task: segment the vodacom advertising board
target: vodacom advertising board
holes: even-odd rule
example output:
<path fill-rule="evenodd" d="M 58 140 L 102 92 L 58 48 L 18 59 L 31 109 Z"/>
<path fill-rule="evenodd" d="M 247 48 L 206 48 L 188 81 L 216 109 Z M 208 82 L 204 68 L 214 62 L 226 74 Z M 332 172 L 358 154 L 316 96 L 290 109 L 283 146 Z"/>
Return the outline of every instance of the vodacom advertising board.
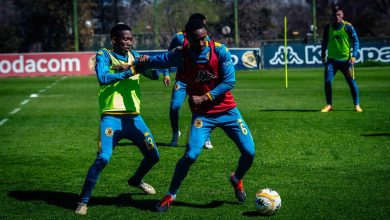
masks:
<path fill-rule="evenodd" d="M 61 53 L 30 53 L 0 54 L 0 78 L 4 77 L 27 76 L 42 76 L 65 75 L 88 75 L 95 74 L 95 56 L 96 52 L 65 52 Z M 260 69 L 259 65 L 260 59 L 259 60 L 260 48 L 229 48 L 232 55 L 232 60 L 237 70 L 244 69 Z M 148 51 L 138 51 L 140 54 L 155 55 L 163 54 L 164 50 L 153 50 Z"/>
<path fill-rule="evenodd" d="M 0 77 L 21 76 L 41 76 L 64 75 L 87 75 L 94 74 L 95 56 L 95 52 L 71 52 L 67 53 L 35 53 L 13 54 L 0 54 Z"/>

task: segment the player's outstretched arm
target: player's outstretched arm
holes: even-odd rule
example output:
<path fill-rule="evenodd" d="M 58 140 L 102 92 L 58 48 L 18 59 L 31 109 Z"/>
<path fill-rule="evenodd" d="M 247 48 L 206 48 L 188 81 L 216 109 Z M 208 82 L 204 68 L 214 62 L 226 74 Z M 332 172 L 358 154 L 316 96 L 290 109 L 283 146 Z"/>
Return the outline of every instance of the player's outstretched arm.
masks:
<path fill-rule="evenodd" d="M 95 68 L 98 80 L 101 85 L 105 85 L 114 83 L 118 81 L 129 77 L 135 74 L 131 68 L 130 66 L 126 65 L 113 67 L 118 69 L 115 70 L 121 71 L 114 74 L 110 73 L 110 56 L 108 55 L 108 51 L 107 51 L 103 49 L 97 52 L 96 57 L 96 63 Z"/>

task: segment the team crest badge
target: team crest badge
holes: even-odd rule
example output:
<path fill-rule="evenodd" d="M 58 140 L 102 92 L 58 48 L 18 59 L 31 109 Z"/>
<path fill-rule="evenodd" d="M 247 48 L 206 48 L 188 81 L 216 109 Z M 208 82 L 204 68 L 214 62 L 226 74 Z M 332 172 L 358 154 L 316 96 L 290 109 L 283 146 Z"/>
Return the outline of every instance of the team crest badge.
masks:
<path fill-rule="evenodd" d="M 88 65 L 89 69 L 93 72 L 97 72 L 95 70 L 96 61 L 96 57 L 97 56 L 93 55 L 88 59 Z M 98 53 L 100 52 L 102 53 L 104 52 L 100 51 L 97 53 L 100 55 L 102 55 Z"/>
<path fill-rule="evenodd" d="M 175 84 L 175 85 L 174 89 L 177 90 L 181 89 L 180 88 L 180 85 L 179 84 Z"/>
<path fill-rule="evenodd" d="M 201 119 L 196 119 L 194 122 L 194 126 L 197 128 L 201 128 L 203 125 L 203 123 Z"/>
<path fill-rule="evenodd" d="M 106 128 L 105 133 L 105 135 L 109 137 L 113 136 L 113 129 L 111 128 Z"/>
<path fill-rule="evenodd" d="M 149 136 L 149 132 L 145 132 L 144 135 L 145 137 Z"/>

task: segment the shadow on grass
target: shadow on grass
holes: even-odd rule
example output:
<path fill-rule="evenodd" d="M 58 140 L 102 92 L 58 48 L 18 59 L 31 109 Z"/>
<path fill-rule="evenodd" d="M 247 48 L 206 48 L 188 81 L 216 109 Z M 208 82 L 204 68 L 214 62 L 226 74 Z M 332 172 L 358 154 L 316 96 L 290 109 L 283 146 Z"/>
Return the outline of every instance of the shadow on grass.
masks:
<path fill-rule="evenodd" d="M 361 136 L 371 137 L 372 136 L 390 136 L 390 132 L 386 132 L 382 133 L 377 133 L 363 134 Z"/>
<path fill-rule="evenodd" d="M 184 145 L 178 146 L 180 145 L 176 146 L 173 146 L 169 143 L 164 143 L 156 142 L 156 144 L 158 147 L 162 146 L 176 148 L 180 147 L 178 148 L 183 148 L 184 147 L 185 149 L 186 145 Z"/>
<path fill-rule="evenodd" d="M 259 110 L 263 112 L 263 111 L 266 112 L 320 112 L 320 110 L 316 110 L 302 109 L 267 109 L 263 110 Z"/>
<path fill-rule="evenodd" d="M 225 204 L 233 204 L 242 205 L 238 202 L 222 201 L 218 201 L 214 200 L 207 204 L 196 204 L 183 202 L 177 201 L 173 202 L 171 206 L 182 206 L 194 208 L 206 209 L 207 208 L 217 208 Z"/>
<path fill-rule="evenodd" d="M 55 206 L 65 208 L 63 209 L 75 210 L 77 206 L 77 202 L 79 201 L 79 195 L 74 193 L 65 192 L 47 191 L 21 191 L 15 190 L 9 192 L 8 196 L 16 199 L 22 201 L 42 201 Z M 149 199 L 133 199 L 132 196 L 137 195 L 144 195 L 141 193 L 124 193 L 126 194 L 121 194 L 116 197 L 92 197 L 89 203 L 89 206 L 97 206 L 102 205 L 106 206 L 127 207 L 133 207 L 138 209 L 143 210 L 155 211 L 156 204 L 160 201 L 159 200 Z M 207 204 L 194 204 L 177 201 L 172 204 L 172 206 L 184 206 L 188 207 L 205 209 L 208 208 L 216 208 L 221 206 L 224 204 L 239 204 L 239 203 L 224 201 L 213 201 Z"/>
<path fill-rule="evenodd" d="M 169 143 L 166 143 L 156 142 L 157 147 L 162 147 L 160 146 L 169 147 L 175 148 L 180 147 L 186 147 L 185 145 L 179 146 L 173 146 Z M 120 142 L 122 143 L 118 143 L 117 146 L 128 147 L 126 146 L 136 147 L 136 145 L 131 142 Z"/>
<path fill-rule="evenodd" d="M 263 110 L 259 110 L 262 112 L 314 112 L 323 113 L 318 109 L 314 110 L 306 109 L 267 109 Z M 331 110 L 334 112 L 346 112 L 355 111 L 353 110 L 344 110 L 340 109 L 342 110 Z"/>
<path fill-rule="evenodd" d="M 269 218 L 269 216 L 258 213 L 260 212 L 254 211 L 246 211 L 248 212 L 243 212 L 242 215 L 248 217 L 257 217 L 255 218 L 261 217 L 265 217 Z"/>

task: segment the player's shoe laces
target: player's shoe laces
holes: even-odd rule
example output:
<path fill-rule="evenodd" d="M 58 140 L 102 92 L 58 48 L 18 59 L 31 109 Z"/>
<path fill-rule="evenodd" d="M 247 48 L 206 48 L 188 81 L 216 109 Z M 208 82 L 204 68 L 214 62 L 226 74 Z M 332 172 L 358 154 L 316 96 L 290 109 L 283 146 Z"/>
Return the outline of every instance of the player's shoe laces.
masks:
<path fill-rule="evenodd" d="M 333 110 L 331 105 L 326 105 L 322 110 L 321 108 L 321 112 L 329 112 Z"/>
<path fill-rule="evenodd" d="M 157 204 L 156 209 L 157 212 L 163 212 L 167 211 L 170 207 L 171 203 L 175 201 L 175 199 L 172 195 L 166 194 L 168 195 L 165 195 L 161 201 Z"/>
<path fill-rule="evenodd" d="M 128 185 L 139 188 L 139 189 L 145 193 L 145 194 L 152 195 L 156 194 L 156 192 L 154 188 L 149 184 L 142 181 L 140 182 L 142 183 L 137 184 L 132 181 L 131 178 L 128 181 Z"/>
<path fill-rule="evenodd" d="M 230 181 L 232 185 L 234 188 L 235 195 L 239 202 L 245 202 L 246 196 L 246 194 L 243 187 L 243 181 L 241 180 L 236 181 L 234 177 L 234 173 L 232 173 L 232 175 L 230 177 Z"/>
<path fill-rule="evenodd" d="M 87 213 L 87 208 L 88 210 L 87 204 L 79 202 L 77 207 L 75 211 L 76 214 L 82 215 L 86 215 Z"/>
<path fill-rule="evenodd" d="M 363 109 L 359 106 L 361 105 L 355 105 L 355 111 L 358 112 L 363 112 Z"/>
<path fill-rule="evenodd" d="M 209 149 L 213 149 L 213 145 L 212 145 L 210 140 L 207 140 L 205 143 L 204 148 Z"/>
<path fill-rule="evenodd" d="M 171 142 L 171 146 L 178 146 L 178 139 L 181 135 L 181 133 L 179 130 L 177 133 L 173 133 L 172 136 Z"/>

